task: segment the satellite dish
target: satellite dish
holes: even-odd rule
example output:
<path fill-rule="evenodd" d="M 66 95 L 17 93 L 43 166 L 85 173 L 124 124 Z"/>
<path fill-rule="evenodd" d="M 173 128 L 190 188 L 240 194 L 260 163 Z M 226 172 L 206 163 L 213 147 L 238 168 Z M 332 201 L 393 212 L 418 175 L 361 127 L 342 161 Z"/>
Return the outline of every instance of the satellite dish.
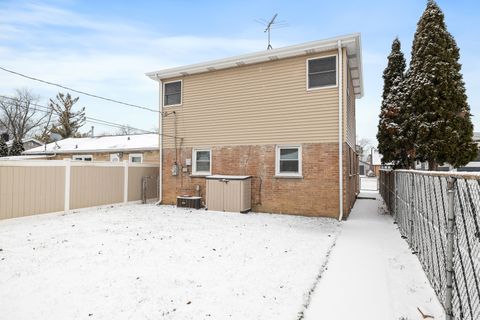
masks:
<path fill-rule="evenodd" d="M 54 133 L 50 133 L 50 135 L 49 135 L 51 140 L 53 140 L 55 142 L 61 140 L 62 140 L 62 136 L 60 134 Z"/>

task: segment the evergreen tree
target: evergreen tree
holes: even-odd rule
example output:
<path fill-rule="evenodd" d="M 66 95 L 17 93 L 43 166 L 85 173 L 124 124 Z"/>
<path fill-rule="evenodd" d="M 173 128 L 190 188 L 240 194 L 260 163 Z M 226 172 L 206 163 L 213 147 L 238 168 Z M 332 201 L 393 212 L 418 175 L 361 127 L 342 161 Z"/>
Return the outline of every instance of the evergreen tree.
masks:
<path fill-rule="evenodd" d="M 476 145 L 473 141 L 473 127 L 459 61 L 459 50 L 453 37 L 446 29 L 443 13 L 434 0 L 429 0 L 426 8 L 418 23 L 413 43 L 410 69 L 407 75 L 407 108 L 410 112 L 408 123 L 404 126 L 408 132 L 409 139 L 416 142 L 415 156 L 418 160 L 428 161 L 430 170 L 435 170 L 439 164 L 449 163 L 455 167 L 463 166 L 475 158 L 477 151 Z"/>
<path fill-rule="evenodd" d="M 406 65 L 404 56 L 401 50 L 401 44 L 398 38 L 393 41 L 390 55 L 388 57 L 388 64 L 383 73 L 384 85 L 382 97 L 382 103 L 377 135 L 378 145 L 378 150 L 383 156 L 382 160 L 385 164 L 393 162 L 396 167 L 402 167 L 404 161 L 401 160 L 400 143 L 400 131 L 401 127 L 400 118 L 399 119 L 402 106 L 403 93 L 404 75 Z"/>
<path fill-rule="evenodd" d="M 56 97 L 56 101 L 51 99 L 49 104 L 53 111 L 58 117 L 58 123 L 51 128 L 50 132 L 60 134 L 62 138 L 77 137 L 82 135 L 78 131 L 80 127 L 84 125 L 86 117 L 85 116 L 85 109 L 84 107 L 74 113 L 73 108 L 74 104 L 78 102 L 79 97 L 72 99 L 71 95 L 68 92 L 66 95 L 62 93 L 58 93 Z"/>
<path fill-rule="evenodd" d="M 0 134 L 0 157 L 3 157 L 8 156 L 8 147 L 6 143 L 6 142 Z"/>
<path fill-rule="evenodd" d="M 24 150 L 23 144 L 21 141 L 15 140 L 14 140 L 12 145 L 10 149 L 9 155 L 12 156 L 17 156 L 21 155 Z"/>

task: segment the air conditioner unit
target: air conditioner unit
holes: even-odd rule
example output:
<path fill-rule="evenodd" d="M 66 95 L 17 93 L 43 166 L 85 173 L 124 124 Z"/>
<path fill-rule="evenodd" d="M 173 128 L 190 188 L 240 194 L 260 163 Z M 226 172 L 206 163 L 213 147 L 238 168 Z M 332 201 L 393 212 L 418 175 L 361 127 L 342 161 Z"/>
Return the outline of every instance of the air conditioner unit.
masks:
<path fill-rule="evenodd" d="M 197 196 L 177 196 L 177 207 L 191 208 L 200 209 L 201 207 L 201 197 Z"/>

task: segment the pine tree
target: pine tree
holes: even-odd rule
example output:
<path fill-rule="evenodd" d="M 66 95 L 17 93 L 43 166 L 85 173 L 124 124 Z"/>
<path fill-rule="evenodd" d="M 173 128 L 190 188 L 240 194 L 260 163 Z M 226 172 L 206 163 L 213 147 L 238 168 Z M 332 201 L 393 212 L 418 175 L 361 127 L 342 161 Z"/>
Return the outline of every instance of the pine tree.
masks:
<path fill-rule="evenodd" d="M 58 123 L 52 127 L 51 132 L 56 133 L 62 136 L 62 138 L 76 137 L 81 135 L 78 131 L 80 127 L 84 125 L 86 117 L 85 116 L 85 109 L 84 107 L 74 113 L 73 108 L 74 104 L 78 102 L 79 97 L 72 99 L 71 95 L 68 92 L 66 95 L 62 93 L 58 93 L 56 97 L 56 101 L 51 99 L 49 104 L 53 111 L 58 117 Z"/>
<path fill-rule="evenodd" d="M 406 64 L 404 56 L 401 50 L 401 43 L 397 37 L 392 44 L 391 52 L 388 57 L 388 64 L 383 73 L 384 85 L 383 89 L 381 110 L 378 128 L 377 138 L 378 142 L 378 150 L 383 156 L 382 161 L 385 163 L 394 163 L 395 167 L 403 167 L 404 162 L 401 158 L 400 146 L 400 132 L 401 134 L 400 114 L 403 102 L 403 95 L 404 75 Z"/>
<path fill-rule="evenodd" d="M 3 157 L 8 156 L 8 147 L 2 136 L 0 134 L 0 157 Z"/>
<path fill-rule="evenodd" d="M 410 113 L 406 127 L 408 127 L 410 141 L 416 141 L 415 156 L 418 160 L 428 161 L 430 170 L 435 170 L 439 164 L 449 163 L 455 167 L 463 166 L 475 158 L 477 151 L 476 145 L 473 141 L 473 127 L 459 60 L 459 50 L 453 37 L 446 29 L 443 13 L 434 0 L 429 0 L 426 8 L 417 25 L 412 48 L 412 57 L 409 71 L 407 75 L 407 102 Z"/>
<path fill-rule="evenodd" d="M 23 144 L 21 141 L 15 140 L 14 140 L 12 145 L 10 149 L 9 155 L 12 156 L 17 156 L 21 155 L 24 150 Z"/>

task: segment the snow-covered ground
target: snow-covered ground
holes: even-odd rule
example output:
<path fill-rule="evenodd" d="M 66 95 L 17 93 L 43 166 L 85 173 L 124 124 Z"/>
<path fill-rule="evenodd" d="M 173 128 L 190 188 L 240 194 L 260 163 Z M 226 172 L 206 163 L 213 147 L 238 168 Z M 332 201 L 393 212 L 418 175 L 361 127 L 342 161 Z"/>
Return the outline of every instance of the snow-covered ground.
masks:
<path fill-rule="evenodd" d="M 401 320 L 424 319 L 418 309 L 425 314 L 432 315 L 436 320 L 445 319 L 444 312 L 427 279 L 416 256 L 411 253 L 406 242 L 400 236 L 399 232 L 390 215 L 386 214 L 378 194 L 374 192 L 366 192 L 360 195 L 366 198 L 374 197 L 378 200 L 358 199 L 348 221 L 342 224 L 342 229 L 335 246 L 331 253 L 326 270 L 323 274 L 312 297 L 309 307 L 305 313 L 305 320 L 316 320 L 320 319 L 339 320 L 350 319 L 381 320 L 390 319 Z"/>
<path fill-rule="evenodd" d="M 265 214 L 243 214 L 177 209 L 173 207 L 135 204 L 81 210 L 70 214 L 50 214 L 0 221 L 0 319 L 235 319 L 344 320 L 348 319 L 383 320 L 387 319 L 404 320 L 422 319 L 417 308 L 437 319 L 444 319 L 444 313 L 416 257 L 401 237 L 391 217 L 385 214 L 377 192 L 362 193 L 365 199 L 358 199 L 348 221 L 340 223 L 332 219 Z"/>
<path fill-rule="evenodd" d="M 89 209 L 69 214 L 50 214 L 0 221 L 0 319 L 243 319 L 296 319 L 306 303 L 306 299 L 338 234 L 339 223 L 332 219 L 263 214 L 241 214 L 177 209 L 172 206 L 136 205 Z"/>

